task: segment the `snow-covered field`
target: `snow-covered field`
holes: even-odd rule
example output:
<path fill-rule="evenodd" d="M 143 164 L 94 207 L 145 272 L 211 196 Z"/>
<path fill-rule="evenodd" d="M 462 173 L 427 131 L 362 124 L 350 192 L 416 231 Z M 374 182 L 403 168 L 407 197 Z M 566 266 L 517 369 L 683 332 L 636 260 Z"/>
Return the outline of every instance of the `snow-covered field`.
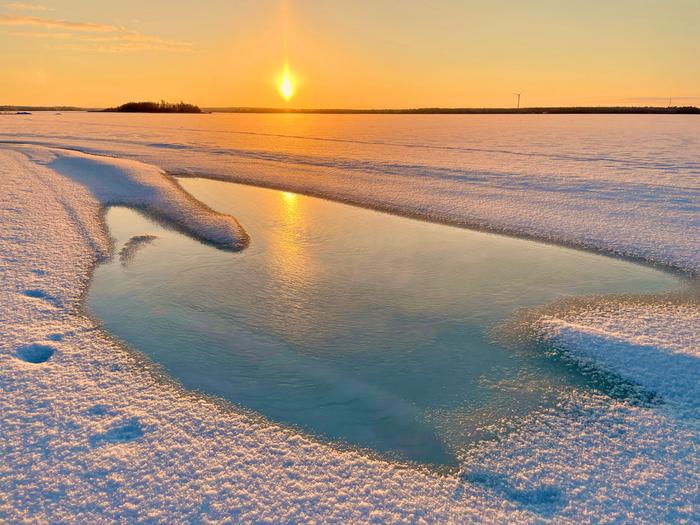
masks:
<path fill-rule="evenodd" d="M 237 250 L 247 243 L 246 227 L 197 203 L 159 170 L 286 188 L 404 214 L 528 236 L 626 256 L 692 273 L 700 273 L 700 118 L 658 116 L 404 117 L 242 116 L 144 116 L 85 114 L 0 117 L 0 184 L 0 432 L 0 521 L 15 522 L 400 522 L 697 522 L 700 518 L 699 404 L 700 308 L 696 289 L 678 297 L 594 299 L 548 308 L 530 316 L 526 328 L 577 360 L 621 376 L 658 395 L 660 401 L 649 406 L 613 400 L 598 394 L 574 394 L 558 409 L 539 413 L 518 424 L 519 430 L 469 450 L 458 475 L 442 475 L 335 449 L 177 388 L 106 334 L 80 308 L 95 263 L 113 252 L 100 215 L 104 204 L 119 203 L 141 207 L 202 240 Z"/>

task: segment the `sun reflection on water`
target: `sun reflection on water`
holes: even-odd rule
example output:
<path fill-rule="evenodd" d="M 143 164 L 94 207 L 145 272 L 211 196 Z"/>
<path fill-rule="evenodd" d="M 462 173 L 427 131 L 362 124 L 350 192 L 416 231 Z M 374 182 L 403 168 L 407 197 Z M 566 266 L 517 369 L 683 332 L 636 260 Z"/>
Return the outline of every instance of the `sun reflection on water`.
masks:
<path fill-rule="evenodd" d="M 275 192 L 271 201 L 271 212 L 277 227 L 269 238 L 268 257 L 270 273 L 274 280 L 277 293 L 276 302 L 269 304 L 270 310 L 269 315 L 274 324 L 278 324 L 278 328 L 289 336 L 303 340 L 312 332 L 316 330 L 317 318 L 309 304 L 313 302 L 316 279 L 316 265 L 309 252 L 310 235 L 307 214 L 307 209 L 313 202 L 293 192 Z"/>
<path fill-rule="evenodd" d="M 275 232 L 273 244 L 270 249 L 282 286 L 291 286 L 295 288 L 303 285 L 309 281 L 311 270 L 313 263 L 304 247 L 308 242 L 308 234 L 305 213 L 305 207 L 308 203 L 299 198 L 297 194 L 290 192 L 279 192 L 282 198 L 276 201 L 274 213 L 277 219 L 276 223 L 280 226 Z"/>

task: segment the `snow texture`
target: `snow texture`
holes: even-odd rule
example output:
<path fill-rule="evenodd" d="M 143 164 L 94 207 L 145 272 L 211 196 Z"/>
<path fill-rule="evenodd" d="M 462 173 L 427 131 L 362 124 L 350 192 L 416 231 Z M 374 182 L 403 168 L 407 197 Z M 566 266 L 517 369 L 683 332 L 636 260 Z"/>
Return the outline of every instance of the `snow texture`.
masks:
<path fill-rule="evenodd" d="M 691 523 L 700 521 L 698 398 L 698 306 L 693 294 L 676 300 L 620 300 L 544 310 L 531 324 L 537 333 L 578 360 L 619 375 L 659 394 L 661 403 L 636 403 L 573 390 L 560 407 L 529 415 L 512 430 L 492 429 L 501 439 L 486 441 L 466 452 L 458 473 L 440 475 L 422 468 L 391 463 L 357 451 L 339 450 L 181 388 L 108 335 L 81 308 L 94 264 L 113 250 L 102 220 L 103 205 L 113 203 L 142 207 L 193 236 L 230 248 L 244 247 L 247 237 L 234 219 L 214 213 L 188 197 L 158 169 L 140 162 L 34 146 L 0 146 L 0 393 L 0 522 L 277 523 L 429 523 L 601 523 Z M 157 121 L 130 131 L 122 117 L 108 135 L 110 122 L 99 117 L 71 116 L 58 137 L 60 125 L 32 116 L 24 123 L 3 123 L 8 139 L 90 149 L 155 162 L 168 170 L 275 185 L 435 219 L 500 229 L 631 256 L 698 272 L 698 166 L 691 155 L 619 155 L 593 159 L 556 152 L 521 158 L 498 167 L 500 156 L 475 152 L 476 170 L 443 166 L 430 174 L 412 158 L 390 161 L 326 158 L 288 161 L 268 158 L 274 153 L 237 152 L 208 144 L 194 119 L 191 132 L 166 130 L 156 144 Z M 697 154 L 696 136 L 683 131 L 670 136 Z M 542 162 L 554 170 L 527 174 Z M 576 166 L 600 167 L 589 175 Z M 409 146 L 378 146 L 410 151 Z"/>
<path fill-rule="evenodd" d="M 664 402 L 672 404 L 676 411 L 686 412 L 689 418 L 696 419 L 700 413 L 700 308 L 697 296 L 690 296 L 683 302 L 660 302 L 651 304 L 647 301 L 619 303 L 604 303 L 570 312 L 565 310 L 556 315 L 545 315 L 537 321 L 537 328 L 543 338 L 556 346 L 560 346 L 581 364 L 594 366 L 623 377 L 661 396 Z"/>
<path fill-rule="evenodd" d="M 190 197 L 172 178 L 168 177 L 158 168 L 135 161 L 119 159 L 105 159 L 72 151 L 55 149 L 45 150 L 33 155 L 30 147 L 27 152 L 37 162 L 44 163 L 53 170 L 67 176 L 80 183 L 103 205 L 119 205 L 136 207 L 163 221 L 190 234 L 199 239 L 221 247 L 236 250 L 244 248 L 248 242 L 247 234 L 234 218 L 214 212 L 198 201 Z"/>

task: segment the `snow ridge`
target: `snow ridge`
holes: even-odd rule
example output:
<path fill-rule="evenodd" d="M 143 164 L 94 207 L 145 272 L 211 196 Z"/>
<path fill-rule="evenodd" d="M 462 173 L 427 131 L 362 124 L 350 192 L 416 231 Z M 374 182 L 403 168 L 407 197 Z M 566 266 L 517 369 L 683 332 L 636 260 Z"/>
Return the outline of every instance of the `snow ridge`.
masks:
<path fill-rule="evenodd" d="M 672 406 L 675 412 L 697 424 L 700 406 L 700 308 L 696 298 L 692 296 L 681 302 L 658 302 L 651 305 L 647 302 L 633 301 L 580 309 L 574 313 L 563 311 L 558 315 L 544 315 L 536 321 L 536 329 L 543 339 L 562 349 L 579 362 L 609 371 L 660 395 L 664 401 Z"/>
<path fill-rule="evenodd" d="M 97 156 L 58 148 L 46 149 L 27 146 L 14 147 L 52 170 L 81 184 L 104 206 L 117 205 L 136 207 L 168 225 L 223 249 L 240 250 L 246 247 L 249 241 L 248 235 L 235 218 L 215 212 L 189 195 L 170 177 L 157 167 L 136 161 Z"/>

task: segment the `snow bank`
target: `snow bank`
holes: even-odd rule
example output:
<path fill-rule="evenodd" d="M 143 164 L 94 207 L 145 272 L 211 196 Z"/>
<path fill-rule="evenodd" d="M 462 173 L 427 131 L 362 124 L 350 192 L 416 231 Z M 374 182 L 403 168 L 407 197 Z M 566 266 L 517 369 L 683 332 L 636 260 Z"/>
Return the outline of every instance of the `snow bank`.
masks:
<path fill-rule="evenodd" d="M 102 205 L 119 205 L 136 207 L 170 226 L 183 231 L 201 240 L 227 249 L 240 250 L 248 244 L 249 239 L 245 231 L 233 217 L 217 213 L 185 192 L 174 180 L 163 173 L 159 168 L 136 161 L 96 156 L 63 149 L 51 149 L 14 146 L 18 151 L 22 151 L 38 163 L 46 165 L 50 169 L 74 180 L 87 188 Z"/>
<path fill-rule="evenodd" d="M 696 297 L 690 296 L 682 302 L 647 301 L 607 302 L 602 301 L 588 307 L 565 310 L 555 315 L 545 315 L 536 320 L 536 329 L 542 338 L 563 349 L 573 358 L 586 365 L 604 369 L 658 394 L 678 411 L 697 421 L 700 410 L 700 308 Z"/>

